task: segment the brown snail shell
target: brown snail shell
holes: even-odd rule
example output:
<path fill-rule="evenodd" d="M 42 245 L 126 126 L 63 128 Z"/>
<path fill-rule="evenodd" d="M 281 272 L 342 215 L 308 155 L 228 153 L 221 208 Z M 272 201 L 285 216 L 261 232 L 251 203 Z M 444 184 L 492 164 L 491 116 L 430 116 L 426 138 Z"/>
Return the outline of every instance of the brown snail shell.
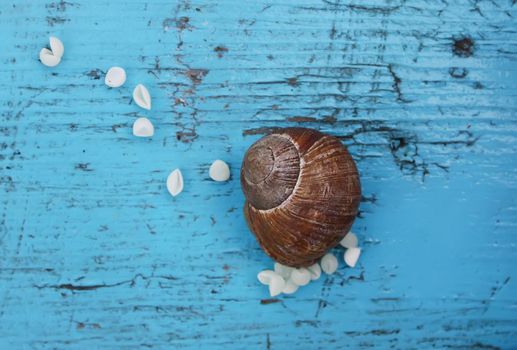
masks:
<path fill-rule="evenodd" d="M 314 263 L 331 248 L 337 245 L 350 229 L 356 216 L 361 196 L 361 190 L 358 172 L 352 157 L 338 139 L 315 130 L 303 128 L 286 128 L 277 131 L 260 139 L 250 147 L 244 158 L 241 171 L 241 184 L 246 199 L 244 214 L 249 227 L 256 237 L 263 250 L 276 261 L 282 264 L 295 267 L 309 266 Z"/>

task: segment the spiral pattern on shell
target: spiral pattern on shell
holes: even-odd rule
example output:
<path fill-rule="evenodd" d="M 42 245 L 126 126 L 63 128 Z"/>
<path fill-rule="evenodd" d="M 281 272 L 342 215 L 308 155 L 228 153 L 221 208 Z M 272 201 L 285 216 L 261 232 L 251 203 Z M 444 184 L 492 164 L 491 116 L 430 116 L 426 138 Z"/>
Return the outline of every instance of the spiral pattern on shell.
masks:
<path fill-rule="evenodd" d="M 276 261 L 285 265 L 296 267 L 305 267 L 314 263 L 331 248 L 337 245 L 350 229 L 356 216 L 361 196 L 361 190 L 358 172 L 354 162 L 347 150 L 338 139 L 315 130 L 302 128 L 284 128 L 262 138 L 252 145 L 245 155 L 241 171 L 241 185 L 246 198 L 244 213 L 249 227 L 256 237 L 263 250 Z"/>

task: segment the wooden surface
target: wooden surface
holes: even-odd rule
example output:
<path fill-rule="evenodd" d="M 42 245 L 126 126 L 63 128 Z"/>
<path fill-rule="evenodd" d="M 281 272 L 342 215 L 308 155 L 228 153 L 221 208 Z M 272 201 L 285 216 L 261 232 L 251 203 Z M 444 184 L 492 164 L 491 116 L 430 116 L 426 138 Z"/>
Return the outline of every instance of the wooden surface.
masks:
<path fill-rule="evenodd" d="M 191 348 L 294 349 L 370 348 L 439 349 L 517 349 L 517 78 L 516 3 L 510 0 L 276 1 L 0 1 L 0 344 L 2 349 L 93 349 Z M 256 279 L 257 272 L 272 265 L 244 224 L 238 175 L 242 156 L 251 143 L 272 128 L 287 126 L 313 127 L 340 137 L 350 150 L 360 170 L 364 196 L 354 228 L 365 251 L 356 269 L 345 268 L 343 261 L 336 275 L 326 276 L 290 296 L 271 299 Z M 62 38 L 66 53 L 60 65 L 49 69 L 38 62 L 38 51 L 48 43 L 49 34 Z M 208 165 L 216 158 L 227 160 L 234 175 L 228 183 L 214 183 L 207 177 Z M 124 87 L 110 90 L 103 84 L 104 72 L 113 65 L 125 67 L 129 77 Z M 147 85 L 154 100 L 149 114 L 131 102 L 131 91 L 138 82 Z M 152 139 L 133 138 L 130 127 L 137 116 L 149 116 L 157 131 Z M 166 176 L 177 166 L 184 171 L 185 191 L 173 199 L 165 188 Z"/>

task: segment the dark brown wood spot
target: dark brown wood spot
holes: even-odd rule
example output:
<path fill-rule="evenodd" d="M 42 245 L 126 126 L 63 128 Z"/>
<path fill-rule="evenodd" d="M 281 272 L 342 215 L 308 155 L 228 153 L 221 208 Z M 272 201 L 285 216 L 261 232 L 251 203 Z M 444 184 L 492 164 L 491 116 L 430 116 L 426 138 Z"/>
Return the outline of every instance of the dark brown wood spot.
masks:
<path fill-rule="evenodd" d="M 473 55 L 474 51 L 474 43 L 473 39 L 467 36 L 463 37 L 454 39 L 453 45 L 452 48 L 453 52 L 456 56 L 463 57 L 469 57 Z"/>

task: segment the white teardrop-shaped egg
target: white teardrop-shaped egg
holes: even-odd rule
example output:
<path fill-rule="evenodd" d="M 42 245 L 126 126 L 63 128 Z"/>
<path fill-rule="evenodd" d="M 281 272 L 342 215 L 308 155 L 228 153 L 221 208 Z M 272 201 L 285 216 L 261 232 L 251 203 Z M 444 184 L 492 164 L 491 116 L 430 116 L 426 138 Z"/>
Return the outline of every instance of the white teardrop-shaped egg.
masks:
<path fill-rule="evenodd" d="M 147 110 L 151 110 L 151 97 L 147 89 L 144 85 L 140 84 L 138 84 L 133 91 L 133 99 L 138 106 Z"/>
<path fill-rule="evenodd" d="M 275 273 L 272 277 L 269 283 L 269 290 L 271 297 L 281 294 L 285 286 L 285 281 L 282 277 Z"/>
<path fill-rule="evenodd" d="M 259 282 L 265 285 L 269 285 L 270 282 L 273 277 L 273 276 L 277 275 L 274 271 L 270 270 L 265 270 L 258 273 L 257 278 L 259 281 Z"/>
<path fill-rule="evenodd" d="M 172 196 L 176 196 L 183 191 L 183 179 L 181 171 L 179 169 L 175 169 L 168 177 L 167 180 L 167 188 L 169 192 Z"/>
<path fill-rule="evenodd" d="M 340 241 L 340 245 L 346 248 L 354 248 L 358 246 L 358 239 L 356 235 L 350 231 L 351 232 L 348 232 L 346 236 Z"/>
<path fill-rule="evenodd" d="M 361 249 L 356 247 L 352 247 L 352 248 L 347 249 L 344 254 L 344 260 L 347 265 L 353 268 L 356 264 L 358 260 L 361 253 Z"/>

